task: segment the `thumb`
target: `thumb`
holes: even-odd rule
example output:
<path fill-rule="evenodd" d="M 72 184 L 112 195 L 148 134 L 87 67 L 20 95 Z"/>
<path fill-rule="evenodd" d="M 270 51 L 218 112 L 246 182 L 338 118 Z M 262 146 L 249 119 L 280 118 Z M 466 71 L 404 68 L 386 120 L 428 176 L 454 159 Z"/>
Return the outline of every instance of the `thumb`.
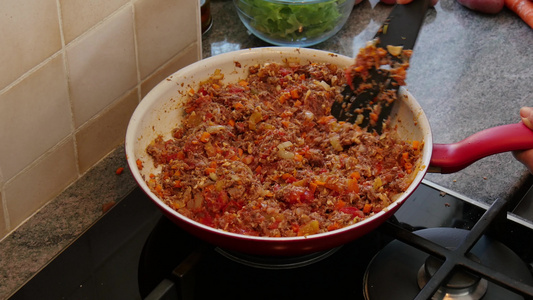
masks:
<path fill-rule="evenodd" d="M 533 107 L 522 107 L 520 110 L 520 116 L 522 121 L 528 128 L 533 129 Z"/>

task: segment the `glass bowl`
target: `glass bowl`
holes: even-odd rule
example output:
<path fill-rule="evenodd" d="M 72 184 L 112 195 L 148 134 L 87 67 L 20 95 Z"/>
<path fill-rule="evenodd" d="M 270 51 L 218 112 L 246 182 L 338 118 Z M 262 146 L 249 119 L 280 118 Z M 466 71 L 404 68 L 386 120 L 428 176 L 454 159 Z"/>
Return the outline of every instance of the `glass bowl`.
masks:
<path fill-rule="evenodd" d="M 237 0 L 233 0 L 239 16 L 242 22 L 249 31 L 259 38 L 269 43 L 280 46 L 307 47 L 324 41 L 338 32 L 345 24 L 353 8 L 355 0 Z"/>

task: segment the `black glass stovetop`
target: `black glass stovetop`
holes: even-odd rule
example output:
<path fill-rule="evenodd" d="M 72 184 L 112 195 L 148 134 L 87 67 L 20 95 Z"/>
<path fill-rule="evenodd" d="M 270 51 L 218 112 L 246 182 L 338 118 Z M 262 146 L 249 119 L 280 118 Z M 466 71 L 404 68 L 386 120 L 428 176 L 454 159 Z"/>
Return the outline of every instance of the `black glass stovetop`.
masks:
<path fill-rule="evenodd" d="M 398 243 L 395 231 L 399 230 L 408 232 L 436 228 L 454 228 L 471 230 L 479 220 L 484 218 L 487 207 L 443 189 L 425 180 L 393 217 L 377 230 L 359 239 L 335 249 L 307 257 L 277 259 L 250 257 L 220 249 L 198 240 L 184 232 L 164 217 L 138 187 L 115 206 L 86 232 L 53 260 L 14 294 L 11 299 L 209 299 L 217 298 L 252 299 L 330 299 L 340 297 L 347 299 L 364 299 L 365 285 L 363 281 L 368 266 L 377 253 L 392 242 Z M 506 218 L 505 212 L 498 215 L 483 235 L 499 241 L 518 256 L 526 269 L 530 269 L 533 262 L 533 231 L 528 223 L 514 217 Z M 527 294 L 523 297 L 520 290 L 511 292 L 519 299 L 528 298 Z M 530 282 L 532 278 L 517 278 L 521 281 Z M 385 261 L 385 266 L 393 265 Z"/>

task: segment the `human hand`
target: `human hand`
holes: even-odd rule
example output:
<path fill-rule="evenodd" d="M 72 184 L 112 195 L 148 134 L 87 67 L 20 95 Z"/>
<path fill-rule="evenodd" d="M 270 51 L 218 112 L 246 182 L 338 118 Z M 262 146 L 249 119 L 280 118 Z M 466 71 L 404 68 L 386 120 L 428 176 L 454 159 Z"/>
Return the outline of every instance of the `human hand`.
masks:
<path fill-rule="evenodd" d="M 529 171 L 533 174 L 533 149 L 528 150 L 520 151 L 514 151 L 513 154 L 516 159 L 527 167 Z M 520 116 L 523 123 L 529 128 L 533 130 L 533 107 L 522 107 L 520 110 Z"/>

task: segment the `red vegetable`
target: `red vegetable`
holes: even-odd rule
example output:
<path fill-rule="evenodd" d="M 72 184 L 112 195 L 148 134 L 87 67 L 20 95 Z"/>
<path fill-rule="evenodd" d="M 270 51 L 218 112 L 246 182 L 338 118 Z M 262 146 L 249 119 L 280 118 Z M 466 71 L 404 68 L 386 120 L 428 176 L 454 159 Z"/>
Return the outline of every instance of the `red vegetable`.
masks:
<path fill-rule="evenodd" d="M 364 218 L 364 213 L 360 210 L 354 207 L 344 207 L 338 210 L 344 213 L 349 214 L 350 214 L 354 217 L 357 217 Z"/>
<path fill-rule="evenodd" d="M 505 4 L 507 8 L 508 8 L 514 12 L 532 28 L 533 28 L 533 2 L 529 0 L 504 0 Z"/>

